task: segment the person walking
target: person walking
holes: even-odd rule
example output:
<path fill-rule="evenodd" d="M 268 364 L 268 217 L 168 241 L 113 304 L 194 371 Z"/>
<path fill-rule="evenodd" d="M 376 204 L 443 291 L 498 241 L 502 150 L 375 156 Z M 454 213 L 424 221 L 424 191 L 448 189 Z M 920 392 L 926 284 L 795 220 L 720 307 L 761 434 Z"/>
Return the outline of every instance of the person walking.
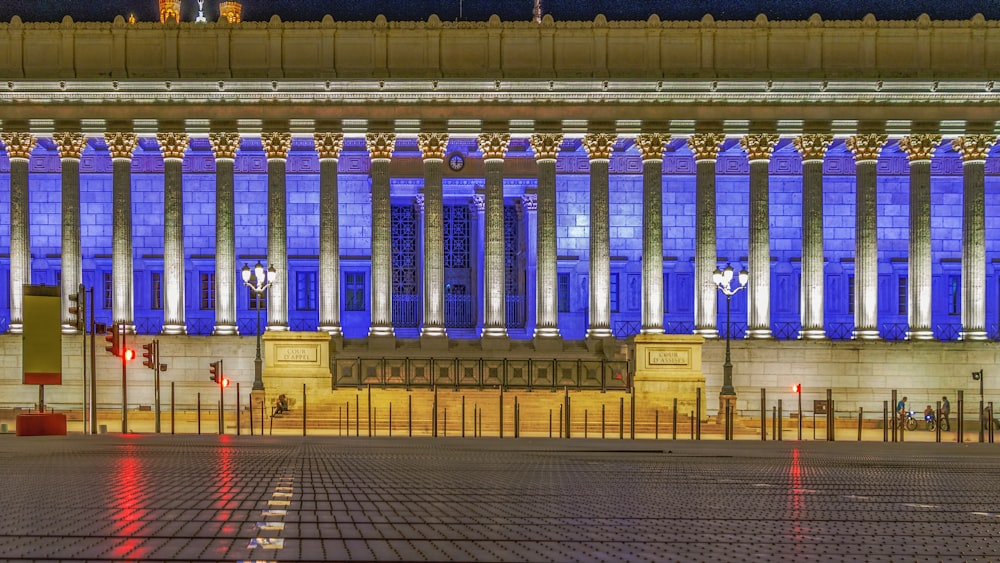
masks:
<path fill-rule="evenodd" d="M 949 419 L 950 411 L 950 403 L 947 397 L 943 395 L 942 400 L 941 409 L 940 413 L 941 417 L 941 428 L 946 431 L 950 431 L 950 423 Z"/>

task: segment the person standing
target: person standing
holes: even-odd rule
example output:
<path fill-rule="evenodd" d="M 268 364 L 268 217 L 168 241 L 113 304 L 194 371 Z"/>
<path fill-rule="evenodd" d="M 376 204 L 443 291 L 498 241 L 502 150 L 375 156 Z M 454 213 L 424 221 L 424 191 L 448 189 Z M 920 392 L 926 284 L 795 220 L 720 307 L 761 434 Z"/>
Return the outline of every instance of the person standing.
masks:
<path fill-rule="evenodd" d="M 950 431 L 950 423 L 949 419 L 950 411 L 950 403 L 945 395 L 942 399 L 940 415 L 941 415 L 941 425 L 942 429 L 946 431 Z"/>

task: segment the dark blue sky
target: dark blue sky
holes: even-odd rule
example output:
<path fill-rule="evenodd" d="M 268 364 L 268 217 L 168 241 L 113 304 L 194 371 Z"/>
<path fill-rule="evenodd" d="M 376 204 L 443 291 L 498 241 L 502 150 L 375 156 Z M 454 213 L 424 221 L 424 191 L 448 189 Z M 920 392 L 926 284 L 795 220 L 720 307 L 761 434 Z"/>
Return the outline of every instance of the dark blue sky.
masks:
<path fill-rule="evenodd" d="M 967 19 L 980 12 L 988 19 L 1000 19 L 1000 0 L 898 0 L 877 2 L 853 0 L 543 0 L 543 10 L 558 20 L 591 20 L 601 12 L 610 20 L 646 20 L 653 12 L 665 20 L 699 20 L 707 13 L 720 20 L 750 20 L 762 12 L 772 20 L 802 20 L 817 12 L 825 19 L 859 19 L 871 12 L 879 19 L 911 20 L 926 12 L 933 19 Z M 243 0 L 244 21 L 267 21 L 274 13 L 286 21 L 319 21 L 326 13 L 338 20 L 371 21 L 380 13 L 395 21 L 423 21 L 434 12 L 444 21 L 459 20 L 461 7 L 461 20 L 482 21 L 495 14 L 508 21 L 525 21 L 531 18 L 532 0 Z M 58 22 L 67 14 L 76 21 L 111 21 L 115 15 L 127 16 L 133 12 L 140 21 L 158 21 L 157 0 L 0 0 L 0 22 L 7 22 L 16 14 L 26 21 Z M 182 6 L 187 20 L 193 20 L 197 10 L 197 0 L 183 0 Z M 218 17 L 218 0 L 205 0 L 206 15 L 213 21 Z"/>

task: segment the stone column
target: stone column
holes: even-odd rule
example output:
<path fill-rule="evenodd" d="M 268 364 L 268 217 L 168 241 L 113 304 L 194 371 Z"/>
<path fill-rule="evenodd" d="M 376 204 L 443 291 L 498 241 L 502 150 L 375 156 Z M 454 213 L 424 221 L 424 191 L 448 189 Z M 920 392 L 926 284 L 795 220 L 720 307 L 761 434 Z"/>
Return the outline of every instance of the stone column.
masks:
<path fill-rule="evenodd" d="M 240 144 L 239 134 L 232 132 L 210 133 L 209 138 L 216 164 L 216 183 L 215 190 L 216 202 L 215 309 L 215 323 L 213 335 L 238 335 L 236 319 L 236 303 L 237 283 L 243 284 L 236 277 L 234 214 L 234 163 Z"/>
<path fill-rule="evenodd" d="M 985 220 L 985 193 L 984 170 L 986 159 L 991 148 L 996 141 L 996 135 L 971 135 L 956 138 L 952 142 L 953 149 L 962 155 L 964 178 L 962 248 L 962 329 L 960 335 L 961 340 L 987 341 L 988 336 L 985 320 L 986 285 Z"/>
<path fill-rule="evenodd" d="M 267 267 L 275 267 L 276 273 L 268 291 L 267 310 L 267 331 L 288 331 L 287 298 L 288 264 L 287 255 L 287 218 L 286 165 L 287 157 L 291 147 L 292 139 L 290 133 L 266 132 L 261 134 L 262 145 L 268 161 L 268 211 L 267 234 Z"/>
<path fill-rule="evenodd" d="M 688 140 L 688 146 L 694 155 L 696 166 L 696 194 L 695 213 L 696 217 L 695 244 L 695 300 L 694 305 L 695 333 L 706 338 L 718 338 L 717 319 L 718 288 L 711 277 L 718 266 L 716 231 L 717 216 L 716 195 L 716 164 L 718 153 L 725 138 L 724 134 L 714 133 L 704 133 L 691 136 Z"/>
<path fill-rule="evenodd" d="M 590 173 L 589 279 L 589 324 L 586 335 L 587 339 L 600 339 L 612 337 L 610 322 L 610 245 L 608 171 L 611 154 L 617 138 L 615 134 L 604 133 L 586 134 L 582 140 L 589 157 Z"/>
<path fill-rule="evenodd" d="M 537 192 L 529 191 L 521 196 L 518 207 L 519 213 L 519 218 L 523 220 L 524 230 L 524 261 L 523 265 L 525 294 L 525 333 L 534 335 L 537 317 L 536 307 L 537 303 L 537 249 L 538 245 L 537 236 L 538 227 L 537 212 Z"/>
<path fill-rule="evenodd" d="M 319 239 L 319 331 L 326 332 L 336 339 L 342 337 L 340 306 L 339 226 L 338 175 L 339 157 L 343 149 L 344 136 L 340 133 L 314 133 L 314 143 L 319 159 L 320 166 Z"/>
<path fill-rule="evenodd" d="M 748 314 L 747 338 L 771 338 L 770 319 L 770 251 L 769 228 L 769 161 L 774 147 L 778 140 L 778 135 L 764 133 L 747 135 L 740 139 L 740 144 L 748 156 L 750 166 L 749 217 L 749 254 L 748 265 L 749 279 L 747 288 Z"/>
<path fill-rule="evenodd" d="M 126 324 L 126 331 L 134 331 L 133 257 L 131 189 L 131 159 L 137 144 L 137 138 L 134 133 L 124 132 L 105 133 L 105 140 L 113 162 L 113 213 L 112 238 L 113 317 L 112 321 L 116 324 Z"/>
<path fill-rule="evenodd" d="M 419 133 L 418 138 L 418 145 L 422 153 L 424 178 L 423 197 L 423 320 L 420 336 L 422 343 L 433 345 L 446 343 L 447 334 L 445 329 L 444 314 L 445 296 L 444 291 L 443 189 L 442 184 L 443 164 L 449 136 L 442 133 Z"/>
<path fill-rule="evenodd" d="M 478 136 L 478 144 L 483 155 L 485 170 L 485 210 L 484 323 L 481 338 L 506 341 L 508 337 L 505 310 L 506 303 L 504 270 L 504 249 L 503 164 L 511 136 L 506 133 L 483 133 Z"/>
<path fill-rule="evenodd" d="M 31 284 L 31 274 L 28 164 L 31 152 L 36 145 L 36 139 L 28 133 L 2 133 L 0 136 L 6 148 L 10 162 L 10 290 L 11 294 L 9 331 L 16 334 L 23 332 L 23 285 Z"/>
<path fill-rule="evenodd" d="M 80 184 L 79 165 L 83 150 L 86 146 L 86 138 L 81 132 L 54 133 L 53 140 L 59 152 L 61 163 L 61 187 L 62 197 L 61 220 L 62 224 L 61 253 L 62 331 L 66 333 L 76 332 L 73 315 L 69 314 L 68 309 L 71 305 L 69 295 L 78 293 L 82 277 L 81 237 Z"/>
<path fill-rule="evenodd" d="M 369 337 L 394 337 L 392 316 L 391 210 L 389 164 L 395 145 L 396 135 L 391 133 L 367 133 L 366 138 L 367 148 L 371 157 L 372 203 L 371 309 L 371 321 Z"/>
<path fill-rule="evenodd" d="M 471 214 L 471 221 L 470 228 L 475 237 L 472 252 L 472 260 L 475 266 L 472 270 L 472 284 L 475 297 L 474 303 L 476 308 L 476 331 L 482 334 L 484 323 L 484 309 L 483 305 L 485 292 L 484 287 L 485 257 L 485 219 L 486 199 L 481 187 L 477 189 L 469 203 Z"/>
<path fill-rule="evenodd" d="M 803 167 L 802 227 L 801 290 L 800 328 L 799 339 L 826 339 L 824 323 L 824 307 L 823 180 L 823 160 L 833 138 L 831 134 L 804 134 L 793 139 L 793 145 L 802 157 Z"/>
<path fill-rule="evenodd" d="M 846 141 L 846 147 L 854 153 L 856 166 L 856 243 L 855 262 L 854 307 L 855 327 L 853 335 L 855 339 L 879 339 L 878 313 L 877 208 L 876 204 L 877 186 L 876 166 L 878 157 L 887 140 L 887 134 L 865 134 L 849 137 Z"/>
<path fill-rule="evenodd" d="M 664 313 L 663 298 L 663 240 L 662 179 L 663 153 L 671 135 L 656 133 L 638 135 L 635 143 L 642 156 L 643 168 L 643 230 L 642 277 L 642 315 L 641 334 L 660 334 L 664 332 L 663 317 Z"/>
<path fill-rule="evenodd" d="M 164 313 L 163 334 L 186 334 L 184 286 L 185 279 L 183 217 L 183 194 L 182 171 L 184 153 L 189 145 L 188 135 L 181 133 L 160 133 L 156 136 L 164 161 L 164 245 L 163 266 L 164 270 L 163 299 Z"/>
<path fill-rule="evenodd" d="M 556 160 L 563 138 L 563 134 L 534 134 L 528 139 L 535 155 L 538 172 L 537 198 L 536 279 L 536 323 L 533 336 L 538 346 L 543 340 L 550 339 L 561 340 L 558 322 L 558 284 L 557 261 L 556 208 Z"/>
<path fill-rule="evenodd" d="M 913 340 L 933 340 L 933 332 L 931 323 L 932 301 L 932 265 L 931 261 L 930 172 L 931 158 L 935 149 L 941 140 L 941 135 L 916 134 L 903 137 L 899 142 L 899 148 L 908 154 L 910 172 L 908 287 L 908 326 L 907 338 Z"/>

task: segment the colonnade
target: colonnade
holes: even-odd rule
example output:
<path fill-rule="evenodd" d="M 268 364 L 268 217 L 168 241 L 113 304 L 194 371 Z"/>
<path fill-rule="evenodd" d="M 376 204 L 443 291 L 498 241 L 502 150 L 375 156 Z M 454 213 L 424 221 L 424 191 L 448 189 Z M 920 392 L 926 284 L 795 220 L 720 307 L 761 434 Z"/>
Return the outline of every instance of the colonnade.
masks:
<path fill-rule="evenodd" d="M 964 182 L 962 252 L 962 340 L 985 340 L 985 159 L 996 138 L 992 135 L 963 135 L 950 141 L 963 160 Z M 864 133 L 845 139 L 856 163 L 854 338 L 878 339 L 876 162 L 889 137 L 882 133 Z M 561 133 L 535 133 L 528 138 L 537 163 L 537 197 L 531 238 L 536 261 L 534 338 L 540 342 L 560 340 L 556 256 L 556 160 L 564 137 Z M 910 168 L 910 227 L 908 271 L 908 339 L 931 339 L 930 158 L 943 139 L 937 134 L 912 134 L 900 138 L 899 147 L 907 154 Z M 791 140 L 803 161 L 802 215 L 801 338 L 824 339 L 823 236 L 823 160 L 833 135 L 809 132 Z M 747 337 L 771 338 L 770 307 L 769 161 L 779 136 L 770 133 L 746 134 L 738 140 L 750 164 Z M 477 136 L 485 167 L 483 291 L 479 298 L 484 317 L 481 335 L 484 345 L 504 342 L 508 337 L 505 321 L 503 215 L 503 164 L 511 137 L 507 132 L 487 132 Z M 448 338 L 444 318 L 444 270 L 442 170 L 449 136 L 441 131 L 416 135 L 423 162 L 423 340 L 433 342 Z M 611 338 L 609 204 L 609 163 L 618 134 L 597 131 L 581 139 L 590 161 L 589 317 L 587 339 Z M 686 141 L 696 160 L 695 317 L 695 333 L 716 338 L 717 296 L 711 275 L 716 267 L 716 159 L 726 137 L 718 133 L 697 133 Z M 398 136 L 390 132 L 366 133 L 372 189 L 371 319 L 369 337 L 393 338 L 390 182 L 389 167 Z M 643 162 L 642 333 L 663 333 L 662 161 L 671 135 L 653 132 L 638 135 L 634 142 Z M 161 132 L 155 136 L 164 160 L 164 334 L 185 334 L 182 162 L 190 140 L 184 132 Z M 345 142 L 342 133 L 316 132 L 313 139 L 320 163 L 319 330 L 341 335 L 338 222 L 338 161 Z M 214 335 L 236 334 L 234 163 L 241 136 L 231 131 L 208 135 L 216 165 L 216 299 Z M 292 140 L 290 133 L 266 132 L 259 135 L 267 160 L 267 260 L 277 271 L 268 301 L 267 330 L 288 330 L 288 265 L 285 166 Z M 133 326 L 131 160 L 139 139 L 134 132 L 108 132 L 103 135 L 113 162 L 113 317 L 115 322 Z M 23 330 L 22 284 L 31 284 L 28 200 L 28 162 L 37 140 L 30 133 L 0 133 L 10 161 L 10 331 Z M 62 286 L 65 330 L 72 331 L 68 299 L 81 281 L 80 157 L 87 140 L 82 133 L 62 132 L 52 135 L 62 165 Z"/>

